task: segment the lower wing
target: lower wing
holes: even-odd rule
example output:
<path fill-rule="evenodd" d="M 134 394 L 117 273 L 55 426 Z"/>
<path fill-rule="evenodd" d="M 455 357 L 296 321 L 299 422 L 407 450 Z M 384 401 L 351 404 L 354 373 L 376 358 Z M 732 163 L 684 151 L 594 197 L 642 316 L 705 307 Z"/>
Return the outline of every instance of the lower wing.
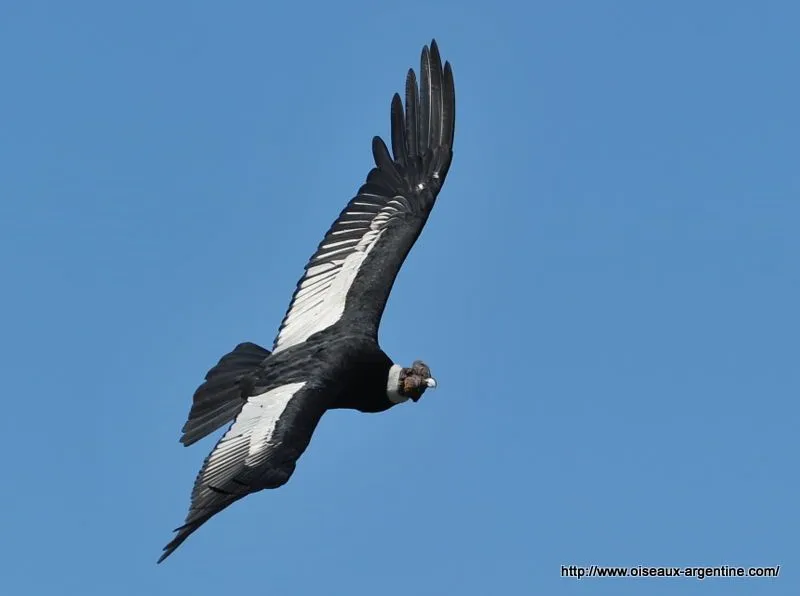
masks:
<path fill-rule="evenodd" d="M 189 512 L 183 525 L 175 530 L 177 534 L 165 548 L 158 562 L 163 561 L 195 531 L 213 516 L 244 496 L 268 488 L 276 488 L 286 483 L 292 475 L 297 461 L 307 447 L 318 423 L 327 408 L 322 395 L 305 381 L 272 386 L 248 398 L 234 422 L 206 459 L 194 485 Z"/>

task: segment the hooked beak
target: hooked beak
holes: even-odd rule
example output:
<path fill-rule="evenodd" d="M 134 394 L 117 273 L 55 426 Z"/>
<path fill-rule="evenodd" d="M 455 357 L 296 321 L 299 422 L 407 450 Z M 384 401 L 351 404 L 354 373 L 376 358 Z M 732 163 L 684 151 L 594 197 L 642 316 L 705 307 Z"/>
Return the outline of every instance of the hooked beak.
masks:
<path fill-rule="evenodd" d="M 417 402 L 421 399 L 423 391 L 426 389 L 434 389 L 437 387 L 437 383 L 435 379 L 431 377 L 423 379 L 424 387 L 419 387 L 422 389 L 417 396 L 411 396 L 412 401 Z"/>

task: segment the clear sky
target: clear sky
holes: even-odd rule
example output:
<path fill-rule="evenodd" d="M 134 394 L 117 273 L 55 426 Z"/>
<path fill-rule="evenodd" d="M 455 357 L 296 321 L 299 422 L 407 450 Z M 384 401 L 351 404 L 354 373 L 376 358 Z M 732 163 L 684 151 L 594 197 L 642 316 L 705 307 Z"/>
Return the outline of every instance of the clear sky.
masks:
<path fill-rule="evenodd" d="M 798 74 L 800 6 L 792 2 L 352 2 L 50 2 L 7 0 L 0 4 L 0 226 L 3 479 L 0 588 L 7 594 L 103 595 L 266 594 L 308 595 L 797 594 L 800 532 L 798 467 L 800 292 L 800 84 Z M 458 106 L 454 163 L 433 214 L 398 279 L 380 329 L 383 348 L 399 363 L 424 358 L 441 385 L 421 400 L 375 416 L 342 411 L 326 415 L 288 486 L 250 496 L 211 520 L 160 567 L 154 562 L 186 514 L 193 479 L 220 432 L 187 450 L 177 442 L 193 393 L 209 366 L 241 340 L 270 346 L 306 260 L 371 167 L 370 137 L 389 133 L 389 100 L 433 36 L 454 68 Z M 561 565 L 782 565 L 779 579 L 562 579 Z"/>

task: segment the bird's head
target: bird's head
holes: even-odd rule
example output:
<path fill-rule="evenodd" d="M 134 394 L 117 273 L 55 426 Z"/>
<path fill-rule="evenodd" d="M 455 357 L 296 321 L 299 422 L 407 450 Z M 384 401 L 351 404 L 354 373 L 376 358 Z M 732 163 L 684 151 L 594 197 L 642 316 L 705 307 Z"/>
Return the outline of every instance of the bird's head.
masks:
<path fill-rule="evenodd" d="M 413 363 L 411 367 L 401 369 L 399 373 L 397 392 L 404 398 L 409 398 L 416 402 L 421 398 L 426 389 L 431 388 L 436 388 L 437 384 L 436 380 L 431 375 L 431 369 L 423 362 L 418 360 Z"/>

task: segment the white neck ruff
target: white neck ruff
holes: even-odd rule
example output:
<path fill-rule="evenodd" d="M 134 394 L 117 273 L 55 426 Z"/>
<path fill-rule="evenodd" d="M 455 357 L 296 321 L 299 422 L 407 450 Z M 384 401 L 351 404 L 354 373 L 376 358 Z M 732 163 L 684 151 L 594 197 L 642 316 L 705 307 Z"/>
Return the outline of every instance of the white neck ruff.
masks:
<path fill-rule="evenodd" d="M 400 374 L 402 367 L 396 364 L 393 364 L 389 371 L 387 383 L 387 396 L 390 401 L 395 404 L 399 404 L 408 400 L 409 398 L 401 395 L 399 392 L 399 384 Z"/>

